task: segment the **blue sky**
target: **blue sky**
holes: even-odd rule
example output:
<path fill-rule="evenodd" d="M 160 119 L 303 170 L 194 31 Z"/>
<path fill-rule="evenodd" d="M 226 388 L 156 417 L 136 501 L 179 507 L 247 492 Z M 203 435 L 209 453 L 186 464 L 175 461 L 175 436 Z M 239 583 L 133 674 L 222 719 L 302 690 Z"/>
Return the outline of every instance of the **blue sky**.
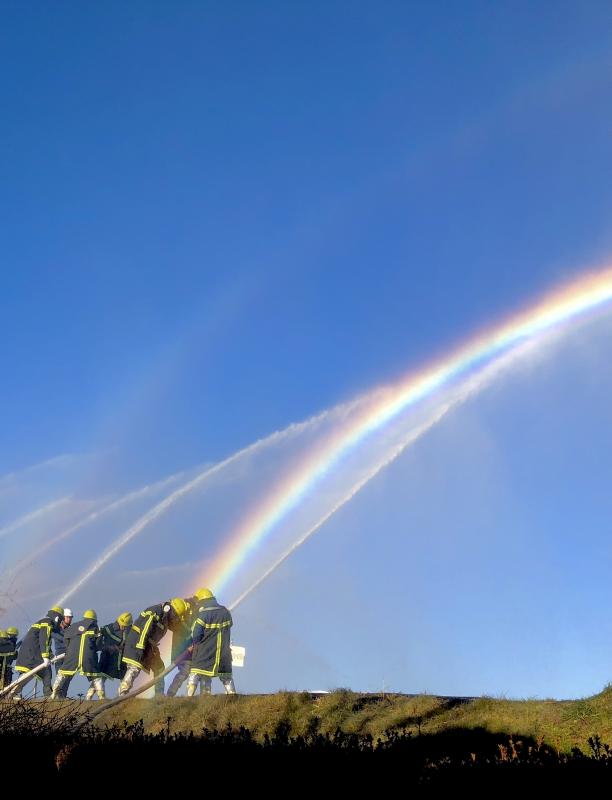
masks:
<path fill-rule="evenodd" d="M 608 3 L 178 3 L 135 2 L 100 5 L 5 3 L 0 34 L 0 258 L 0 364 L 0 474 L 12 473 L 68 452 L 78 459 L 22 475 L 0 513 L 2 525 L 65 494 L 83 502 L 119 493 L 223 457 L 261 437 L 420 366 L 479 329 L 528 303 L 541 292 L 608 259 L 612 243 L 610 171 L 612 164 L 612 12 Z M 254 691 L 323 683 L 377 689 L 381 679 L 401 690 L 570 696 L 597 690 L 610 678 L 611 636 L 589 617 L 609 607 L 608 574 L 610 371 L 605 354 L 611 328 L 603 323 L 589 328 L 541 367 L 507 379 L 455 414 L 370 487 L 244 607 L 239 633 L 255 657 L 241 680 Z M 210 519 L 226 513 L 227 499 L 212 492 L 189 512 L 183 546 L 205 556 Z M 36 581 L 62 584 L 116 533 L 109 527 L 63 553 L 61 575 L 54 561 Z M 393 669 L 380 654 L 368 662 L 370 643 L 362 631 L 362 586 L 372 587 L 365 607 L 380 606 Z M 30 545 L 24 536 L 0 541 L 6 563 Z M 233 505 L 266 488 L 260 479 L 234 488 Z M 30 532 L 40 542 L 68 519 L 62 517 Z M 317 619 L 332 616 L 337 627 L 322 633 Z M 221 521 L 210 546 L 224 538 Z M 138 565 L 138 547 L 127 555 Z"/>

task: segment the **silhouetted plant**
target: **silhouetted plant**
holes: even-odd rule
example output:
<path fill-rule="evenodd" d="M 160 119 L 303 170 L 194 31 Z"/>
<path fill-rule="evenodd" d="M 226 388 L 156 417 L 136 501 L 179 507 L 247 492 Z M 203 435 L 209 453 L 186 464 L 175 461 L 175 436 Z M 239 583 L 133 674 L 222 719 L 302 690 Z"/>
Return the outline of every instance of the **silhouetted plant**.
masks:
<path fill-rule="evenodd" d="M 312 718 L 306 732 L 293 736 L 290 722 L 283 720 L 261 741 L 246 727 L 203 728 L 197 735 L 194 731 L 171 733 L 169 716 L 165 725 L 158 733 L 146 733 L 143 720 L 98 728 L 88 724 L 76 731 L 75 727 L 87 710 L 78 702 L 54 703 L 0 703 L 0 749 L 7 762 L 29 768 L 34 764 L 41 780 L 85 772 L 95 763 L 130 764 L 136 762 L 169 765 L 199 764 L 255 765 L 262 763 L 274 765 L 274 769 L 290 764 L 299 771 L 294 774 L 305 780 L 318 772 L 307 768 L 311 764 L 322 762 L 358 779 L 368 770 L 385 775 L 396 768 L 405 784 L 449 784 L 461 780 L 493 781 L 503 775 L 505 780 L 549 780 L 551 775 L 558 775 L 563 782 L 573 776 L 612 776 L 612 749 L 595 734 L 588 739 L 588 753 L 575 749 L 569 753 L 558 752 L 554 747 L 525 737 L 503 736 L 481 729 L 448 729 L 438 734 L 415 735 L 405 728 L 390 728 L 378 737 L 344 731 L 339 727 L 332 733 L 321 733 L 319 717 Z"/>

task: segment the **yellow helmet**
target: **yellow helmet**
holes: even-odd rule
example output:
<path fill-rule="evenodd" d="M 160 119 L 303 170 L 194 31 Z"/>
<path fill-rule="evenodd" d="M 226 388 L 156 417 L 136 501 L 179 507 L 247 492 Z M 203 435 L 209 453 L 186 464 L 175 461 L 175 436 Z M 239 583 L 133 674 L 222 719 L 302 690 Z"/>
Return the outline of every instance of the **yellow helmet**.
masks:
<path fill-rule="evenodd" d="M 52 606 L 54 607 L 51 607 L 50 611 L 54 612 L 60 616 L 64 617 L 64 610 L 62 607 L 56 606 Z"/>
<path fill-rule="evenodd" d="M 187 606 L 185 602 L 182 598 L 174 598 L 169 602 L 172 608 L 179 617 L 183 618 L 187 611 Z"/>
<path fill-rule="evenodd" d="M 85 619 L 97 620 L 97 615 L 96 611 L 92 609 L 89 609 L 84 612 L 83 617 Z"/>
<path fill-rule="evenodd" d="M 0 638 L 4 638 L 8 636 L 8 631 L 2 630 L 0 630 Z"/>
<path fill-rule="evenodd" d="M 129 612 L 124 612 L 118 616 L 116 621 L 122 628 L 126 628 L 131 626 L 133 621 L 132 614 Z"/>
<path fill-rule="evenodd" d="M 11 626 L 6 629 L 6 635 L 11 636 L 15 636 L 16 638 L 19 634 L 19 632 L 17 628 L 13 626 Z"/>
<path fill-rule="evenodd" d="M 202 587 L 195 592 L 195 596 L 199 602 L 200 601 L 214 597 L 212 592 L 209 588 Z"/>

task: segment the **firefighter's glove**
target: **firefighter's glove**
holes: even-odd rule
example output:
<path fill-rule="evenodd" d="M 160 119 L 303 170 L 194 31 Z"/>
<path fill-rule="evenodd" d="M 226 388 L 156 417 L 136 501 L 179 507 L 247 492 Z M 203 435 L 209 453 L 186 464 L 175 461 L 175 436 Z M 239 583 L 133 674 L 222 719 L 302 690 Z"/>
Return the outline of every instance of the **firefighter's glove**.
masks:
<path fill-rule="evenodd" d="M 42 660 L 43 665 L 47 668 L 50 664 L 50 659 L 46 657 L 43 657 Z"/>

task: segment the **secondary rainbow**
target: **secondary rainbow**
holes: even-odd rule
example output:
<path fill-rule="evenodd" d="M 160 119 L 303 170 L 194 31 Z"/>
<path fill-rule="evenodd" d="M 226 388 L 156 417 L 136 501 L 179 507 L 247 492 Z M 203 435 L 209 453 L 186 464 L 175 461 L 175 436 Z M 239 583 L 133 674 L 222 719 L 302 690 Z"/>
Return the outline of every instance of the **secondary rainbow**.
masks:
<path fill-rule="evenodd" d="M 529 341 L 544 340 L 545 335 L 585 320 L 612 307 L 612 268 L 607 268 L 589 274 L 549 294 L 526 310 L 520 312 L 500 325 L 481 333 L 438 361 L 418 372 L 409 375 L 384 391 L 377 390 L 358 417 L 310 452 L 294 471 L 277 484 L 256 508 L 252 509 L 229 538 L 228 543 L 199 579 L 198 583 L 210 586 L 218 593 L 222 591 L 279 522 L 306 497 L 314 491 L 323 478 L 339 465 L 342 459 L 372 433 L 382 428 L 412 406 L 484 366 L 513 349 Z"/>

